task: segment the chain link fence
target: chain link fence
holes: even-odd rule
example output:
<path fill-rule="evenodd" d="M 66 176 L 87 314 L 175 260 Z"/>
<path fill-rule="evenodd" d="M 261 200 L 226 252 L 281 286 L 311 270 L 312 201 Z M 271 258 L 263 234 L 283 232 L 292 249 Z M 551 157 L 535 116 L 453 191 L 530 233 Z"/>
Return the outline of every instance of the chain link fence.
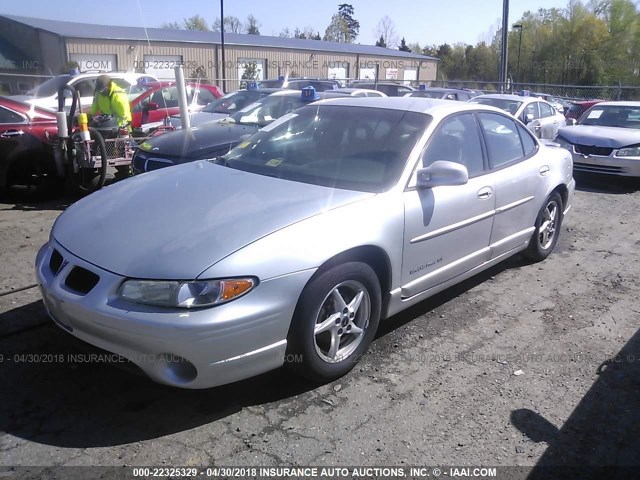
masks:
<path fill-rule="evenodd" d="M 587 100 L 592 99 L 611 100 L 634 101 L 640 100 L 640 86 L 606 85 L 591 86 L 569 85 L 546 84 L 530 83 L 514 83 L 504 92 L 519 92 L 523 90 L 527 90 L 531 92 L 548 94 L 569 100 Z M 501 84 L 497 82 L 459 81 L 433 81 L 430 86 L 436 87 L 463 88 L 481 91 L 487 93 L 499 93 L 501 90 Z"/>

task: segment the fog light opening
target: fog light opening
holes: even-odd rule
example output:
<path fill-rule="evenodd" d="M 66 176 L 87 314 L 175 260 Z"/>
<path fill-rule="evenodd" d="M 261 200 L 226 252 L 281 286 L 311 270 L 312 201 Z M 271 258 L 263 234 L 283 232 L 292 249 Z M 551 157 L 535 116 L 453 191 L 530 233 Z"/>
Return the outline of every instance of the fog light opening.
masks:
<path fill-rule="evenodd" d="M 188 383 L 194 380 L 197 376 L 197 369 L 191 362 L 180 356 L 174 354 L 164 353 L 159 356 L 160 360 L 163 364 L 164 376 L 173 383 Z"/>

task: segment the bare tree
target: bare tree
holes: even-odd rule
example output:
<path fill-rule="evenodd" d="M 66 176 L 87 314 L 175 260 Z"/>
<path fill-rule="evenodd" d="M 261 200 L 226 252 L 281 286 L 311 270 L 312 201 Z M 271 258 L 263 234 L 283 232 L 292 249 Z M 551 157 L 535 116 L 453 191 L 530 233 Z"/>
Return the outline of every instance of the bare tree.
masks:
<path fill-rule="evenodd" d="M 250 14 L 247 18 L 247 21 L 245 25 L 246 33 L 249 34 L 256 35 L 260 35 L 260 31 L 259 30 L 260 24 L 257 19 L 252 15 L 254 14 Z"/>
<path fill-rule="evenodd" d="M 241 21 L 237 17 L 233 16 L 225 16 L 224 21 L 224 25 L 225 33 L 242 33 L 244 28 Z M 217 17 L 212 25 L 212 30 L 217 32 L 221 31 L 221 25 L 220 18 Z"/>
<path fill-rule="evenodd" d="M 398 41 L 397 35 L 396 35 L 394 23 L 388 15 L 385 15 L 378 23 L 375 30 L 375 36 L 383 39 L 385 44 L 387 48 L 396 48 Z"/>

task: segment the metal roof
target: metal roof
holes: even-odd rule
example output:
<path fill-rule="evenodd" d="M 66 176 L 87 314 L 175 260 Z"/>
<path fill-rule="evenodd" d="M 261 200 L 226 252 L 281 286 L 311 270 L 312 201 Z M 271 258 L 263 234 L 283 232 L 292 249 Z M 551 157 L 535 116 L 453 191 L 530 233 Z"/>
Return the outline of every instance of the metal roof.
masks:
<path fill-rule="evenodd" d="M 220 32 L 209 32 L 171 29 L 102 25 L 81 23 L 7 15 L 1 16 L 22 24 L 68 38 L 99 39 L 135 41 L 202 43 L 221 44 Z M 288 49 L 322 51 L 347 54 L 355 54 L 393 57 L 410 59 L 439 61 L 439 59 L 410 52 L 406 52 L 368 45 L 341 43 L 324 41 L 256 35 L 225 33 L 225 45 L 259 47 L 283 48 Z"/>

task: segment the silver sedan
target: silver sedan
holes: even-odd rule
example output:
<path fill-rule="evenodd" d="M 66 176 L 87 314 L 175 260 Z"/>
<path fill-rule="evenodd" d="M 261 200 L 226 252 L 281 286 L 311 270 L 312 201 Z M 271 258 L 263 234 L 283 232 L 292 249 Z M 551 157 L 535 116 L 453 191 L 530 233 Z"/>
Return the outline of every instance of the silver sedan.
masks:
<path fill-rule="evenodd" d="M 550 140 L 554 139 L 557 134 L 559 129 L 567 125 L 564 115 L 559 112 L 548 102 L 539 98 L 505 94 L 487 94 L 473 97 L 469 102 L 493 106 L 505 110 L 525 124 L 538 138 Z"/>
<path fill-rule="evenodd" d="M 555 141 L 571 152 L 574 160 L 574 169 L 578 171 L 614 175 L 640 177 L 640 102 L 627 102 L 613 101 L 611 102 L 601 102 L 592 107 L 579 118 L 577 124 L 560 129 Z"/>
<path fill-rule="evenodd" d="M 58 326 L 84 341 L 127 358 L 155 381 L 183 388 L 205 388 L 239 380 L 286 365 L 316 381 L 329 381 L 347 373 L 367 350 L 377 330 L 379 322 L 523 250 L 533 260 L 546 259 L 556 244 L 564 214 L 570 209 L 574 191 L 571 156 L 564 148 L 543 145 L 520 123 L 500 110 L 480 105 L 418 98 L 348 98 L 319 101 L 283 116 L 218 159 L 199 161 L 130 178 L 81 200 L 62 213 L 36 259 L 37 278 L 47 310 Z"/>

